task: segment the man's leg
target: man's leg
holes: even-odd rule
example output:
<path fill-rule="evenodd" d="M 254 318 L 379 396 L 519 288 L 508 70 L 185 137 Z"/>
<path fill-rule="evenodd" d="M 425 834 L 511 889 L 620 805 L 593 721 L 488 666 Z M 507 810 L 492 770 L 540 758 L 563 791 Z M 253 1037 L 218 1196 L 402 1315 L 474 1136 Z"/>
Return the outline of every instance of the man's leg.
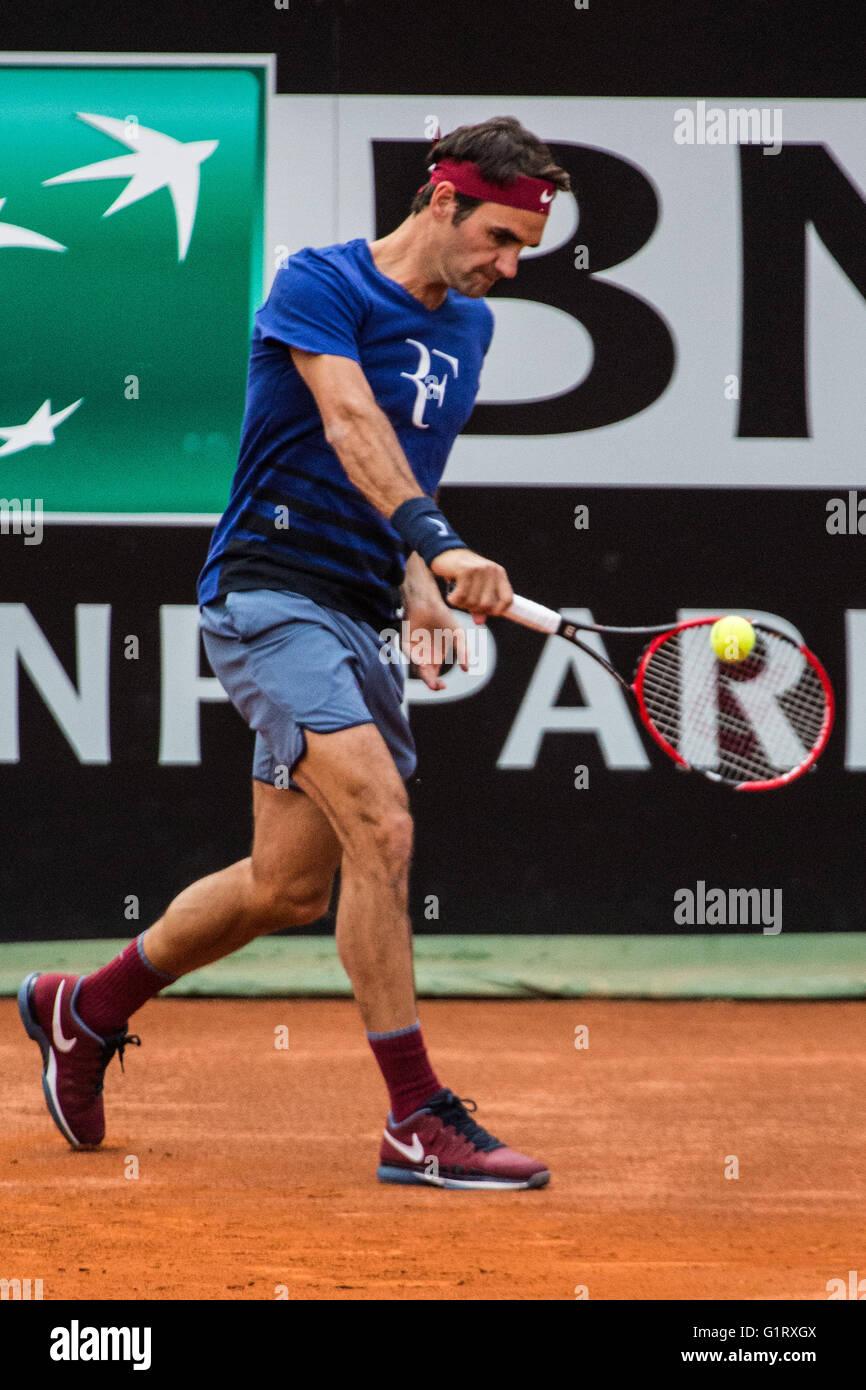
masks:
<path fill-rule="evenodd" d="M 293 770 L 293 777 L 328 817 L 342 846 L 341 890 L 337 918 L 337 947 L 367 1029 L 367 1037 L 388 1089 L 392 1114 L 402 1120 L 443 1089 L 429 1062 L 417 1014 L 408 905 L 408 878 L 412 847 L 412 824 L 405 786 L 379 729 L 370 722 L 327 734 L 306 733 L 306 752 Z"/>
<path fill-rule="evenodd" d="M 371 723 L 327 734 L 306 733 L 307 749 L 292 775 L 328 817 L 342 845 L 341 893 L 337 919 L 337 938 L 340 957 L 351 980 L 372 1047 L 389 1090 L 392 1108 L 383 1135 L 377 1175 L 381 1181 L 461 1188 L 513 1189 L 543 1186 L 551 1176 L 543 1163 L 511 1149 L 478 1125 L 459 1099 L 437 1080 L 427 1058 L 416 1010 L 411 933 L 407 903 L 413 828 L 404 784 L 379 730 Z"/>
<path fill-rule="evenodd" d="M 126 1030 L 129 1016 L 178 976 L 235 951 L 255 936 L 287 926 L 300 926 L 323 914 L 329 904 L 334 873 L 340 858 L 339 842 L 323 812 L 303 794 L 254 782 L 255 837 L 251 857 L 195 883 L 176 898 L 161 919 L 102 969 L 84 978 L 35 972 L 26 978 L 19 993 L 19 1008 L 27 1033 L 39 1044 L 43 1057 L 43 1088 L 49 1111 L 60 1130 L 75 1148 L 99 1144 L 105 1132 L 101 1082 L 111 1057 L 131 1040 Z"/>
<path fill-rule="evenodd" d="M 293 778 L 329 819 L 342 847 L 341 891 L 337 918 L 337 946 L 368 1031 L 376 1033 L 396 1031 L 413 1025 L 416 1015 L 411 935 L 408 913 L 408 879 L 412 848 L 412 823 L 405 787 L 381 734 L 373 724 L 365 724 L 328 734 L 306 733 L 307 751 L 293 771 Z"/>
<path fill-rule="evenodd" d="M 162 917 L 116 959 L 82 981 L 75 1006 L 84 1023 L 101 1035 L 118 1031 L 133 1013 L 170 981 L 232 953 L 258 936 L 285 927 L 306 925 L 327 911 L 341 846 L 325 815 L 306 795 L 253 780 L 254 832 L 252 855 L 189 886 L 174 899 Z"/>
<path fill-rule="evenodd" d="M 326 912 L 330 903 L 334 874 L 340 862 L 341 846 L 326 816 L 308 796 L 253 780 L 254 840 L 251 856 L 194 883 L 176 897 L 159 920 L 143 934 L 142 945 L 149 961 L 158 970 L 178 977 L 238 950 L 257 936 L 285 927 L 308 925 Z"/>

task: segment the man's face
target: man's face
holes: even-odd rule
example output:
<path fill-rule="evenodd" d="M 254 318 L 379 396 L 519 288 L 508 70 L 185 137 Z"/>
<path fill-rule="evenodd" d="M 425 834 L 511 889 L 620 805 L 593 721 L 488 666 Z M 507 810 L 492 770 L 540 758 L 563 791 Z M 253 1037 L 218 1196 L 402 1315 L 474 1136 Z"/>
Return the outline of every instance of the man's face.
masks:
<path fill-rule="evenodd" d="M 485 201 L 456 226 L 452 223 L 453 203 L 447 218 L 440 225 L 439 257 L 443 278 L 449 286 L 470 297 L 482 297 L 500 277 L 512 278 L 517 274 L 518 258 L 524 247 L 539 245 L 547 218 L 543 214 Z"/>

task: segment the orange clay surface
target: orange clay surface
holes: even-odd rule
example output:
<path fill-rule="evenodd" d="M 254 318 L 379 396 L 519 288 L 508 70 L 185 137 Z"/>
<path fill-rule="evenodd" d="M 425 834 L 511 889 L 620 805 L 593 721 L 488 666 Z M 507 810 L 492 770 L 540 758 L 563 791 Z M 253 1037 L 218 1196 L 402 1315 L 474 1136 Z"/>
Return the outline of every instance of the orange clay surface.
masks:
<path fill-rule="evenodd" d="M 273 1299 L 279 1285 L 294 1299 L 572 1300 L 581 1285 L 593 1300 L 827 1299 L 827 1280 L 866 1270 L 866 1024 L 860 1003 L 621 1002 L 617 1001 L 421 1002 L 424 1033 L 441 1080 L 478 1103 L 478 1121 L 513 1146 L 545 1159 L 554 1173 L 549 1187 L 532 1192 L 466 1193 L 378 1184 L 374 1174 L 387 1100 L 353 1001 L 154 999 L 132 1021 L 144 1045 L 127 1049 L 124 1075 L 114 1059 L 106 1079 L 107 1137 L 99 1151 L 72 1152 L 43 1108 L 38 1050 L 20 1027 L 14 999 L 0 999 L 0 1057 L 4 1118 L 0 1143 L 0 1276 L 43 1279 L 44 1299 Z M 575 1048 L 577 1026 L 588 1028 L 587 1047 Z M 279 1028 L 288 1028 L 288 1049 L 275 1048 Z"/>

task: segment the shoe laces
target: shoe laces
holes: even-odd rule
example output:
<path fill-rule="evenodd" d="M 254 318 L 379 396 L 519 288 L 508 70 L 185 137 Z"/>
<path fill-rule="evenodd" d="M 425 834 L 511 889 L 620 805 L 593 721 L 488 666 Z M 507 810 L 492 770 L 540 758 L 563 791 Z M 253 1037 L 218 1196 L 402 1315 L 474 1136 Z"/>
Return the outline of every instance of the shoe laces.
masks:
<path fill-rule="evenodd" d="M 443 1125 L 450 1126 L 475 1147 L 485 1153 L 501 1147 L 505 1147 L 504 1143 L 493 1136 L 472 1119 L 466 1108 L 470 1107 L 473 1113 L 477 1111 L 476 1103 L 471 1098 L 458 1098 L 451 1090 L 446 1090 L 443 1095 L 432 1104 L 426 1107 L 442 1121 Z"/>
<path fill-rule="evenodd" d="M 122 1072 L 124 1071 L 123 1056 L 126 1046 L 131 1044 L 141 1046 L 141 1040 L 139 1036 L 124 1031 L 108 1036 L 102 1042 L 101 1071 L 97 1082 L 96 1091 L 101 1092 L 105 1071 L 116 1051 L 119 1058 Z"/>

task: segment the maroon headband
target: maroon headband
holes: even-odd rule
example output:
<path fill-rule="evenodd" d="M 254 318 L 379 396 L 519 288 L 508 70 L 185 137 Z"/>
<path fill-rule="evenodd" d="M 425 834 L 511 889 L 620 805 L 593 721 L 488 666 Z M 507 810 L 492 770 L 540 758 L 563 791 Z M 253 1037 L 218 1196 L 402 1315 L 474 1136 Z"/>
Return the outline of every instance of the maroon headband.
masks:
<path fill-rule="evenodd" d="M 474 162 L 442 159 L 433 166 L 429 181 L 435 184 L 448 180 L 458 192 L 486 201 L 502 204 L 547 215 L 556 189 L 552 182 L 522 174 L 506 184 L 490 182 L 483 178 L 478 167 Z"/>

